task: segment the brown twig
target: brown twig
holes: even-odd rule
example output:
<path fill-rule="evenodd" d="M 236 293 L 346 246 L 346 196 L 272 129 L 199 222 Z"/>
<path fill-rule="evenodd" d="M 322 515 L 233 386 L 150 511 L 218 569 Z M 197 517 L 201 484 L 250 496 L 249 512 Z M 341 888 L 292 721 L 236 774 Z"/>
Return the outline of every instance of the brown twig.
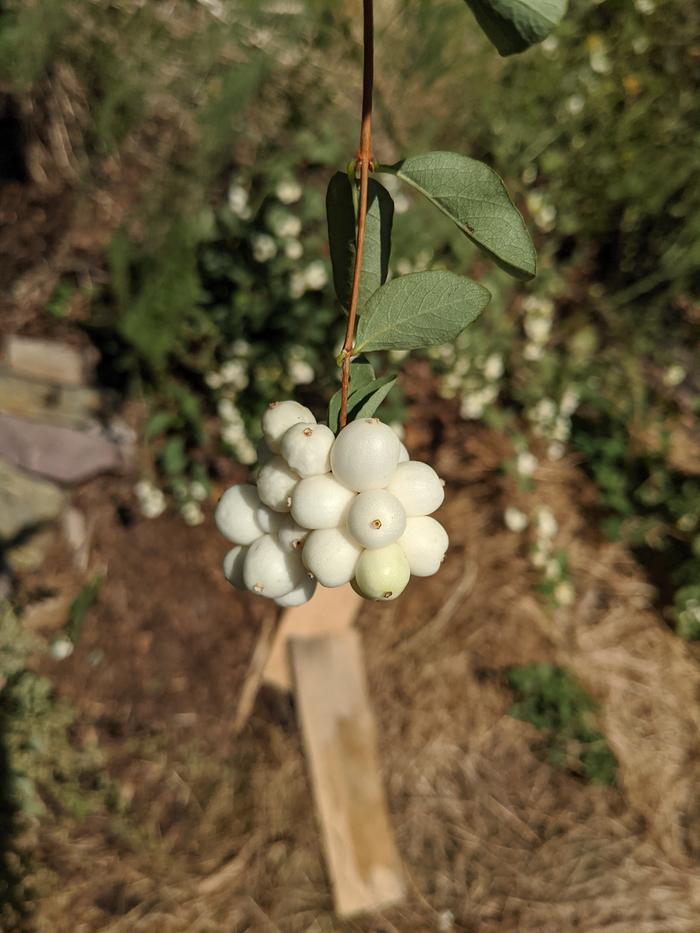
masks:
<path fill-rule="evenodd" d="M 233 724 L 233 735 L 238 736 L 243 730 L 249 721 L 261 684 L 265 667 L 271 651 L 277 622 L 277 612 L 272 612 L 264 617 L 256 645 L 253 652 L 240 694 Z"/>
<path fill-rule="evenodd" d="M 339 425 L 341 429 L 347 424 L 347 407 L 350 367 L 354 338 L 364 246 L 368 196 L 369 174 L 373 158 L 372 141 L 373 54 L 374 48 L 373 0 L 363 0 L 364 27 L 363 32 L 363 92 L 360 142 L 356 157 L 356 166 L 360 172 L 360 186 L 356 248 L 352 288 L 348 312 L 346 332 L 342 351 L 341 403 L 339 417 Z"/>

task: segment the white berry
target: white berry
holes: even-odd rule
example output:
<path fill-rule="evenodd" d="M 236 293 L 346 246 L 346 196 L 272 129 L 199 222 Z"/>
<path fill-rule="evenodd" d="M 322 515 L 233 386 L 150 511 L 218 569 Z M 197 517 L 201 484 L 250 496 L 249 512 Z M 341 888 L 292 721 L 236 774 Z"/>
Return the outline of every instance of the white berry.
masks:
<path fill-rule="evenodd" d="M 287 595 L 302 582 L 305 572 L 299 555 L 282 550 L 278 542 L 270 535 L 264 535 L 250 546 L 244 560 L 243 578 L 246 588 L 260 595 L 275 599 Z"/>
<path fill-rule="evenodd" d="M 442 503 L 444 499 L 444 485 L 433 468 L 425 463 L 417 461 L 408 461 L 398 465 L 387 488 L 402 504 L 408 516 L 421 516 L 428 515 L 436 510 Z"/>
<path fill-rule="evenodd" d="M 301 583 L 293 590 L 284 596 L 274 599 L 277 605 L 287 608 L 301 605 L 309 601 L 314 594 L 317 583 L 316 579 L 305 574 Z"/>
<path fill-rule="evenodd" d="M 245 589 L 245 584 L 243 578 L 243 570 L 244 562 L 248 549 L 247 547 L 237 546 L 228 551 L 223 560 L 223 567 L 224 575 L 228 582 L 237 589 L 241 590 Z"/>
<path fill-rule="evenodd" d="M 282 512 L 290 511 L 292 493 L 300 477 L 291 469 L 281 457 L 275 456 L 261 469 L 258 479 L 258 495 L 263 502 L 275 511 Z"/>
<path fill-rule="evenodd" d="M 330 587 L 340 586 L 352 580 L 362 549 L 350 537 L 346 532 L 338 528 L 313 530 L 306 539 L 302 554 L 303 561 L 306 567 L 323 586 Z"/>
<path fill-rule="evenodd" d="M 333 472 L 341 483 L 359 492 L 386 487 L 397 466 L 400 452 L 400 441 L 392 429 L 374 417 L 352 422 L 340 431 L 331 449 L 331 465 Z"/>
<path fill-rule="evenodd" d="M 215 522 L 220 533 L 236 544 L 243 545 L 249 545 L 264 533 L 258 521 L 258 511 L 261 505 L 257 490 L 252 484 L 239 484 L 226 490 L 219 501 L 215 513 Z"/>
<path fill-rule="evenodd" d="M 394 599 L 404 590 L 410 578 L 410 570 L 408 561 L 402 549 L 396 542 L 385 547 L 363 551 L 358 561 L 355 576 L 355 581 L 362 594 L 368 598 L 386 601 Z"/>
<path fill-rule="evenodd" d="M 355 497 L 355 493 L 340 483 L 330 473 L 319 476 L 307 477 L 299 482 L 293 492 L 291 510 L 292 517 L 299 525 L 309 529 L 326 529 L 335 528 L 342 523 L 350 503 Z"/>
<path fill-rule="evenodd" d="M 396 541 L 403 533 L 406 526 L 406 512 L 397 497 L 385 490 L 369 490 L 356 496 L 348 512 L 347 523 L 350 534 L 365 548 L 375 548 L 384 547 Z"/>
<path fill-rule="evenodd" d="M 276 533 L 284 516 L 261 503 L 256 513 L 256 518 L 264 533 Z"/>
<path fill-rule="evenodd" d="M 404 444 L 400 442 L 400 450 L 398 462 L 401 463 L 406 462 L 410 460 L 410 456 L 408 451 Z"/>
<path fill-rule="evenodd" d="M 286 431 L 293 425 L 299 423 L 316 424 L 316 419 L 309 409 L 297 402 L 290 400 L 270 403 L 262 418 L 262 427 L 265 439 L 270 449 L 275 452 L 279 452 L 282 438 Z"/>
<path fill-rule="evenodd" d="M 277 539 L 281 547 L 286 551 L 296 551 L 300 550 L 309 531 L 296 523 L 290 515 L 285 515 L 282 519 L 278 527 L 276 534 Z"/>
<path fill-rule="evenodd" d="M 281 454 L 289 465 L 293 469 L 303 477 L 324 474 L 330 471 L 330 453 L 335 437 L 330 428 L 321 424 L 304 424 L 300 423 L 294 425 L 285 432 L 281 442 Z"/>
<path fill-rule="evenodd" d="M 411 573 L 416 576 L 429 576 L 437 572 L 443 560 L 449 544 L 448 536 L 442 525 L 430 516 L 417 516 L 408 518 L 406 528 L 398 543 L 404 552 L 408 561 Z"/>

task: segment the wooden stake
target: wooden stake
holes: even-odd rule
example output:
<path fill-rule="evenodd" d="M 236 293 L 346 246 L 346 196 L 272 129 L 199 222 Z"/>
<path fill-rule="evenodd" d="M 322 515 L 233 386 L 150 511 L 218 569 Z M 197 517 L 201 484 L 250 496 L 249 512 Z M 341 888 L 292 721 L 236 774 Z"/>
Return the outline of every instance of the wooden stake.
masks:
<path fill-rule="evenodd" d="M 353 629 L 341 633 L 315 638 L 290 639 L 290 651 L 298 710 L 320 824 L 327 863 L 332 882 L 336 912 L 342 916 L 381 909 L 400 901 L 404 895 L 403 872 L 391 831 L 378 760 L 375 725 L 368 697 L 359 636 Z"/>
<path fill-rule="evenodd" d="M 275 634 L 274 641 L 264 671 L 263 679 L 265 683 L 284 691 L 292 691 L 292 680 L 289 662 L 288 642 L 291 638 L 312 637 L 341 632 L 348 628 L 353 622 L 358 613 L 363 601 L 348 585 L 332 588 L 318 587 L 313 597 L 307 604 L 285 610 Z"/>

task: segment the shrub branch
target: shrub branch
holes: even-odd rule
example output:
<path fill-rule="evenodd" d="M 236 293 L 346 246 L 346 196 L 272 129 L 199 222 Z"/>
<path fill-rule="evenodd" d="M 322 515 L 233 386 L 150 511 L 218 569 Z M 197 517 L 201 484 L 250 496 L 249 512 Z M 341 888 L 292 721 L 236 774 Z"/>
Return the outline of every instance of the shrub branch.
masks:
<path fill-rule="evenodd" d="M 373 51 L 374 47 L 373 0 L 363 0 L 363 90 L 360 141 L 356 157 L 356 168 L 360 173 L 360 184 L 356 248 L 352 288 L 348 312 L 347 326 L 342 351 L 341 402 L 339 416 L 339 428 L 341 429 L 347 424 L 347 403 L 351 361 L 357 312 L 364 246 L 367 210 L 369 174 L 373 159 L 372 142 Z"/>

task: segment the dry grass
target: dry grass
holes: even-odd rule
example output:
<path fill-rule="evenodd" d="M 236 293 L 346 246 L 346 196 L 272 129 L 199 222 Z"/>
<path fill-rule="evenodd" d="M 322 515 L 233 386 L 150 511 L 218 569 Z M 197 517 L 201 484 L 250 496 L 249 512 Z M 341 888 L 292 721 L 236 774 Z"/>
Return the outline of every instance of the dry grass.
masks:
<path fill-rule="evenodd" d="M 127 764 L 132 781 L 140 782 L 131 812 L 145 821 L 141 845 L 111 837 L 106 823 L 80 829 L 54 826 L 50 848 L 61 886 L 43 876 L 45 894 L 39 909 L 40 930 L 181 931 L 480 930 L 593 931 L 697 933 L 700 910 L 700 876 L 697 871 L 698 667 L 650 607 L 650 591 L 627 554 L 593 537 L 576 503 L 586 502 L 586 486 L 575 467 L 563 462 L 539 474 L 535 491 L 519 501 L 527 508 L 545 499 L 560 521 L 558 544 L 567 547 L 579 598 L 573 610 L 550 613 L 535 599 L 526 538 L 502 529 L 502 505 L 515 494 L 492 469 L 508 446 L 502 437 L 478 431 L 465 446 L 460 428 L 439 454 L 445 471 L 461 463 L 462 488 L 453 482 L 444 516 L 454 547 L 439 577 L 412 583 L 411 599 L 366 608 L 361 618 L 371 693 L 379 722 L 381 756 L 397 840 L 409 876 L 410 901 L 382 916 L 341 923 L 334 918 L 298 735 L 288 700 L 261 694 L 245 732 L 235 739 L 232 704 L 229 726 L 219 720 L 216 750 L 188 765 L 177 765 L 173 748 Z M 602 728 L 619 761 L 619 789 L 598 788 L 542 763 L 532 751 L 535 729 L 506 715 L 512 699 L 503 682 L 505 668 L 535 661 L 552 661 L 567 666 L 602 703 Z M 112 742 L 109 756 L 129 756 L 128 747 Z"/>

